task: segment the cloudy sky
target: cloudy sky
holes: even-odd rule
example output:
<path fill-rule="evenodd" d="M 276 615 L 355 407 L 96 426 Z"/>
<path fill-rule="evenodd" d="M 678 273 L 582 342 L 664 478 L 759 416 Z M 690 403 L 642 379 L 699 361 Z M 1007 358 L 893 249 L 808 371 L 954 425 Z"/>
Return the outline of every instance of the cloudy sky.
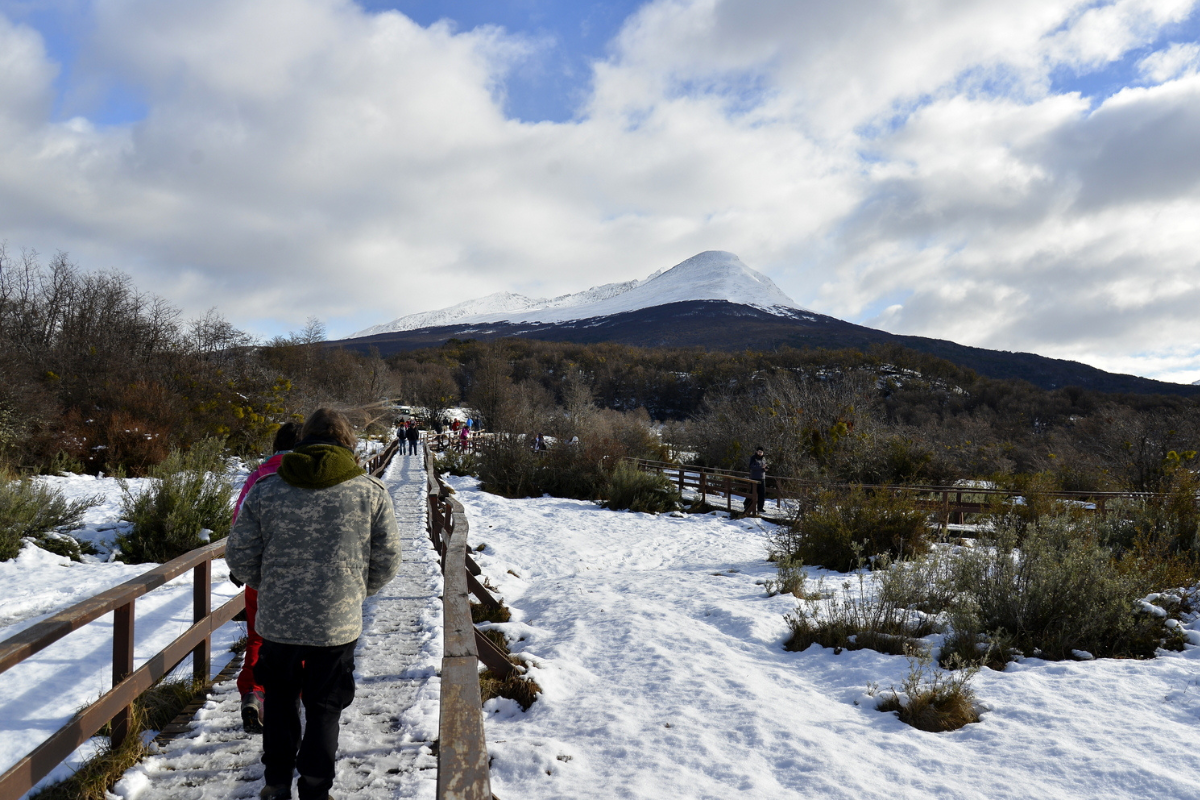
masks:
<path fill-rule="evenodd" d="M 731 250 L 807 308 L 887 330 L 1079 360 L 1110 370 L 1191 383 L 1200 373 L 1200 0 L 863 0 L 849 3 L 794 0 L 613 0 L 591 3 L 532 0 L 0 0 L 0 238 L 12 250 L 65 251 L 84 269 L 118 268 L 194 316 L 215 305 L 232 322 L 260 336 L 298 329 L 314 315 L 335 335 L 501 290 L 548 296 L 648 275 L 706 249 Z"/>

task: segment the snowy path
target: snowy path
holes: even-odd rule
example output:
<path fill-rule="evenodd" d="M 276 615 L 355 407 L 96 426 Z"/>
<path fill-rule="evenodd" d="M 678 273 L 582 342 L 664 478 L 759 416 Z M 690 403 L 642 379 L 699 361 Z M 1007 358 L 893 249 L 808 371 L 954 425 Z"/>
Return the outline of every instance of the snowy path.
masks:
<path fill-rule="evenodd" d="M 338 798 L 433 798 L 436 786 L 436 760 L 427 744 L 437 737 L 441 643 L 441 574 L 425 531 L 423 457 L 397 455 L 385 477 L 400 523 L 404 562 L 397 577 L 365 606 L 364 630 L 356 654 L 357 696 L 343 716 L 337 777 L 331 794 Z M 232 681 L 220 685 L 187 733 L 164 746 L 161 752 L 129 771 L 113 790 L 117 796 L 139 800 L 200 800 L 256 797 L 262 786 L 261 738 L 242 733 L 238 694 Z"/>

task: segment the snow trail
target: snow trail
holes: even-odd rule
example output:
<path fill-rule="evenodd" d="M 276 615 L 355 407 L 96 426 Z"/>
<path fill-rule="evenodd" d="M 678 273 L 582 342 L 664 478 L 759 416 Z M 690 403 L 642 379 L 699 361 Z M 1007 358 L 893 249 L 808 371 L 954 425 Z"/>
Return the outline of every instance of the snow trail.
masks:
<path fill-rule="evenodd" d="M 331 794 L 340 798 L 433 798 L 436 790 L 436 759 L 429 746 L 437 737 L 440 684 L 438 673 L 442 653 L 441 576 L 437 558 L 426 535 L 423 456 L 396 455 L 384 478 L 395 507 L 401 535 L 403 562 L 395 579 L 365 604 L 363 633 L 356 651 L 356 700 L 342 715 L 337 774 Z M 126 773 L 112 792 L 129 800 L 206 800 L 256 797 L 262 786 L 261 737 L 242 733 L 239 696 L 232 680 L 218 686 L 187 732 Z"/>

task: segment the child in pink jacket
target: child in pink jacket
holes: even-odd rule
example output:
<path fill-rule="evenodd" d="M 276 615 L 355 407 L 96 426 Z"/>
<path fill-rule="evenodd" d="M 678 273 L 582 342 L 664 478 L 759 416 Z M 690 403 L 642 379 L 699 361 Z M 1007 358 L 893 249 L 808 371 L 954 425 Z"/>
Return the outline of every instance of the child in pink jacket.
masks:
<path fill-rule="evenodd" d="M 241 698 L 243 728 L 246 733 L 262 733 L 264 688 L 255 681 L 253 668 L 257 661 L 263 638 L 255 630 L 258 594 L 255 589 L 245 586 L 245 599 L 247 630 L 247 642 L 241 670 L 237 679 L 237 685 Z M 298 440 L 301 426 L 297 421 L 283 424 L 276 432 L 272 447 L 274 454 L 249 475 L 242 488 L 233 512 L 232 521 L 236 522 L 244 498 L 258 480 L 277 471 L 285 453 L 291 451 Z"/>

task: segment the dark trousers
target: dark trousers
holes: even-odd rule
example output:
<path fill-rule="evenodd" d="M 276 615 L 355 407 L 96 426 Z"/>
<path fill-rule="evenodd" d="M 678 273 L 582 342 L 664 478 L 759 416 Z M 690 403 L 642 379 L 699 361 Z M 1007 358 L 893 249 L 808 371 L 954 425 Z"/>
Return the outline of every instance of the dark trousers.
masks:
<path fill-rule="evenodd" d="M 303 780 L 298 785 L 300 800 L 326 798 L 333 783 L 341 711 L 352 703 L 355 691 L 353 672 L 356 641 L 333 647 L 318 647 L 283 644 L 264 639 L 254 671 L 256 679 L 265 689 L 263 745 L 266 785 L 290 785 L 298 763 Z M 301 697 L 304 705 L 305 723 L 302 739 L 299 709 Z"/>
<path fill-rule="evenodd" d="M 765 510 L 766 500 L 766 478 L 757 481 L 757 512 L 761 513 Z"/>
<path fill-rule="evenodd" d="M 417 455 L 417 446 L 418 440 L 412 439 L 408 441 L 408 455 Z"/>

